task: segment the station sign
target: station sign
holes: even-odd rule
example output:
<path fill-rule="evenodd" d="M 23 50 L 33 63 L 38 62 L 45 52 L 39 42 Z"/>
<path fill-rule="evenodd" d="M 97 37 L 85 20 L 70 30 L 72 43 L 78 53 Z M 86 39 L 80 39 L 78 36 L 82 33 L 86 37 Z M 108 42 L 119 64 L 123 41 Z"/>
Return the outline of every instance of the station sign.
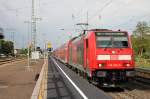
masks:
<path fill-rule="evenodd" d="M 52 51 L 52 45 L 49 41 L 47 44 L 47 49 L 48 51 Z"/>
<path fill-rule="evenodd" d="M 47 48 L 52 48 L 52 45 L 49 41 L 47 44 Z"/>

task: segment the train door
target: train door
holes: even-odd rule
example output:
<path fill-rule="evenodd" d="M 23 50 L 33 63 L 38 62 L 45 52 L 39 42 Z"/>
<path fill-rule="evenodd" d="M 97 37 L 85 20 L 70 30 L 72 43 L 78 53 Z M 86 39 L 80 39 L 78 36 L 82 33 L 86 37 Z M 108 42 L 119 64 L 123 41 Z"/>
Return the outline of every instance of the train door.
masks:
<path fill-rule="evenodd" d="M 88 49 L 89 51 L 88 47 L 89 47 L 88 43 L 88 39 L 86 39 L 86 66 L 88 66 Z"/>
<path fill-rule="evenodd" d="M 84 67 L 86 74 L 87 79 L 89 79 L 90 75 L 89 62 L 89 39 L 85 39 L 84 44 Z"/>
<path fill-rule="evenodd" d="M 85 39 L 84 42 L 84 68 L 86 69 L 88 65 L 88 46 L 89 48 L 88 43 L 88 39 Z"/>
<path fill-rule="evenodd" d="M 69 56 L 68 54 L 69 60 L 68 58 L 69 62 L 70 63 L 72 64 L 72 46 L 69 46 Z"/>

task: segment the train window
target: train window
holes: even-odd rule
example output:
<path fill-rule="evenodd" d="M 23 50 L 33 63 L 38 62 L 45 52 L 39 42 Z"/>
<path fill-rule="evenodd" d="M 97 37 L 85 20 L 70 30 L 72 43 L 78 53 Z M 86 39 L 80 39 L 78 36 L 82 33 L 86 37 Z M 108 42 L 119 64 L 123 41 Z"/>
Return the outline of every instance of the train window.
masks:
<path fill-rule="evenodd" d="M 83 48 L 83 43 L 82 43 L 78 45 L 77 46 L 77 62 L 81 65 L 83 65 L 83 55 L 84 57 L 83 51 L 84 53 Z"/>
<path fill-rule="evenodd" d="M 108 48 L 106 47 L 110 48 L 108 47 L 122 48 L 128 47 L 128 40 L 127 35 L 124 34 L 126 33 L 119 33 L 121 34 L 115 33 L 111 33 L 113 34 L 109 33 L 108 34 L 106 33 L 96 33 L 96 45 L 97 47 L 101 47 Z"/>
<path fill-rule="evenodd" d="M 119 33 L 111 32 L 96 32 L 96 36 L 125 36 L 126 34 L 127 33 L 119 32 L 121 33 L 117 32 Z"/>
<path fill-rule="evenodd" d="M 123 47 L 128 47 L 128 38 L 126 37 L 114 37 L 113 40 L 113 46 L 116 47 L 120 47 L 118 48 Z"/>
<path fill-rule="evenodd" d="M 97 47 L 112 47 L 112 44 L 111 37 L 96 37 L 96 43 Z"/>

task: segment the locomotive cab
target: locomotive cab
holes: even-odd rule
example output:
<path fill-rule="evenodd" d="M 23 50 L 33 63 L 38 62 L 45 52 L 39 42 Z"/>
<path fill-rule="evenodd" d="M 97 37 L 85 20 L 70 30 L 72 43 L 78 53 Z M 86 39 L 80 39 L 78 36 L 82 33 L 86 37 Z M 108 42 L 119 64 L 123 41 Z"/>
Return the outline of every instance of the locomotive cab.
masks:
<path fill-rule="evenodd" d="M 117 85 L 128 81 L 128 79 L 134 77 L 134 61 L 132 47 L 130 41 L 130 39 L 127 32 L 115 31 L 117 32 L 111 31 L 107 31 L 103 32 L 101 31 L 97 31 L 93 33 L 93 37 L 95 40 L 95 45 L 93 39 L 93 44 L 88 46 L 94 46 L 89 48 L 91 48 L 90 53 L 89 57 L 89 59 L 91 59 L 91 63 L 89 63 L 90 67 L 92 67 L 91 71 L 92 79 L 93 80 L 98 82 L 104 85 Z M 90 57 L 95 57 L 95 61 L 91 58 Z"/>
<path fill-rule="evenodd" d="M 83 34 L 73 38 L 67 43 L 62 46 L 55 51 L 56 56 L 67 64 L 69 68 L 70 68 L 80 75 L 85 77 L 91 82 L 98 83 L 98 84 L 103 86 L 110 87 L 124 85 L 128 80 L 129 79 L 134 77 L 134 63 L 133 52 L 129 35 L 126 31 L 115 31 L 104 29 L 94 29 L 92 30 L 83 31 L 85 32 Z"/>

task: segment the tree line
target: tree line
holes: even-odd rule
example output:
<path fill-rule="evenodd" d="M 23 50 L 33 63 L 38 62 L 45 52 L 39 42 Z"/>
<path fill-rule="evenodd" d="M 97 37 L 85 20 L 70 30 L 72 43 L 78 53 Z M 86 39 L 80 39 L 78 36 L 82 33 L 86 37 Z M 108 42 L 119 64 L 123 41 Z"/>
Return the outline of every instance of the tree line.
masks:
<path fill-rule="evenodd" d="M 0 39 L 0 54 L 4 54 L 5 56 L 9 56 L 9 55 L 13 56 L 14 50 L 14 45 L 12 41 L 8 41 Z"/>
<path fill-rule="evenodd" d="M 134 51 L 135 56 L 137 57 L 146 58 L 150 58 L 150 27 L 147 22 L 143 22 L 145 21 L 141 22 L 138 22 L 135 29 L 132 34 L 131 36 L 132 44 Z"/>

